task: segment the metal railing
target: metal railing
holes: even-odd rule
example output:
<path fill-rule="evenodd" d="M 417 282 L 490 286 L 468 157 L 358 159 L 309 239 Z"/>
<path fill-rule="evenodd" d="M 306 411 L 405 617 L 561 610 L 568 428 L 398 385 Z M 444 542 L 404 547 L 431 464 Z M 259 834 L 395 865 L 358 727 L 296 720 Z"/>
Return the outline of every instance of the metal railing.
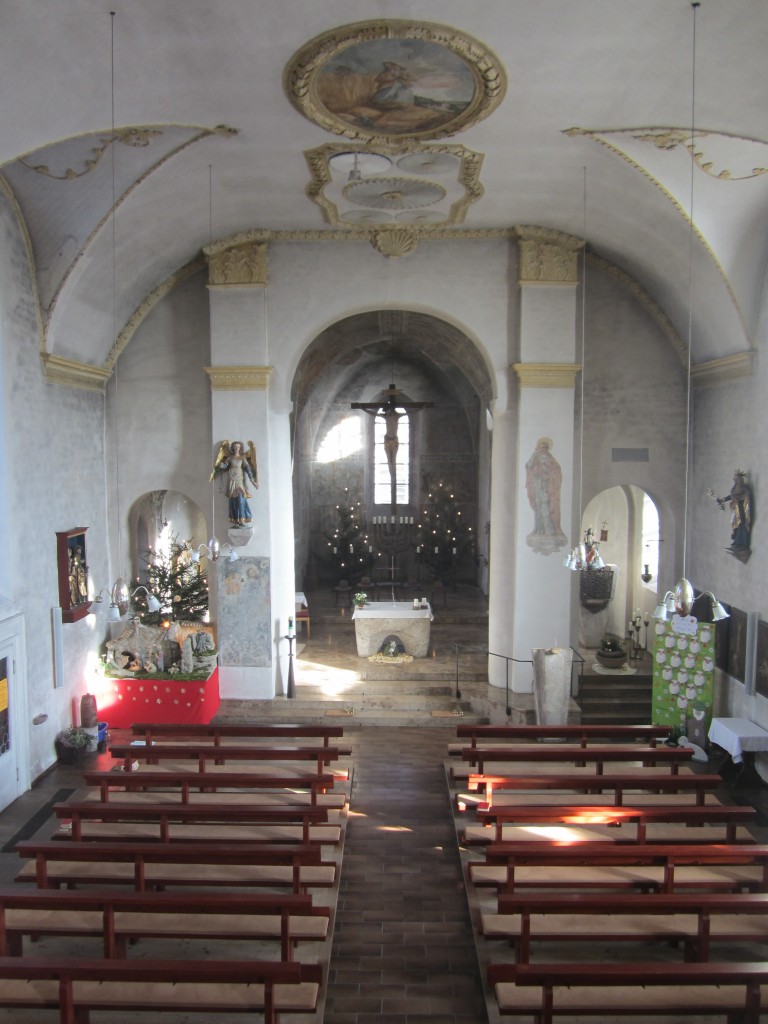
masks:
<path fill-rule="evenodd" d="M 454 642 L 452 646 L 455 652 L 455 698 L 459 701 L 461 697 L 459 660 L 461 651 L 479 653 L 491 657 L 501 658 L 505 663 L 505 693 L 506 715 L 511 717 L 512 711 L 509 696 L 509 671 L 510 663 L 534 665 L 532 659 L 520 659 L 490 651 L 487 646 L 464 645 Z M 573 679 L 573 671 L 575 663 L 579 665 L 579 675 L 583 674 L 583 667 L 585 660 L 575 648 L 571 647 L 573 654 L 573 660 L 571 668 L 571 694 L 574 690 Z"/>

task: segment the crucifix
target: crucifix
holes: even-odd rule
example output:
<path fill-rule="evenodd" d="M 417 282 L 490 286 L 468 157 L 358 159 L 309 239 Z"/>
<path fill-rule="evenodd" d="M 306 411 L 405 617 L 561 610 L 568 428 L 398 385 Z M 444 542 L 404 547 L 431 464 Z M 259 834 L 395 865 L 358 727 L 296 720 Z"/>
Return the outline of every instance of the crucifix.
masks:
<path fill-rule="evenodd" d="M 392 516 L 396 514 L 397 504 L 396 481 L 396 457 L 399 446 L 398 431 L 399 419 L 410 410 L 416 410 L 433 406 L 433 402 L 408 402 L 397 398 L 402 394 L 393 382 L 384 393 L 385 399 L 381 401 L 364 403 L 356 402 L 351 403 L 351 408 L 360 409 L 373 416 L 381 415 L 385 422 L 384 447 L 390 474 L 391 500 L 391 508 Z"/>

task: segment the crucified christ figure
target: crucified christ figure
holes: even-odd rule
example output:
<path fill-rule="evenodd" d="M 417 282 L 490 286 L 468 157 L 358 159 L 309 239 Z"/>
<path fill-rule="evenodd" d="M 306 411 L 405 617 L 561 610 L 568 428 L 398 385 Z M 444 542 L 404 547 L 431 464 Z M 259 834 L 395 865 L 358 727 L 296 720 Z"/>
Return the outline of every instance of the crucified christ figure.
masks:
<path fill-rule="evenodd" d="M 399 445 L 398 431 L 399 419 L 409 411 L 433 406 L 433 402 L 408 402 L 398 398 L 401 394 L 393 382 L 384 393 L 385 397 L 384 401 L 364 403 L 351 403 L 351 408 L 360 409 L 373 416 L 381 415 L 385 422 L 384 447 L 389 469 L 391 488 L 391 508 L 394 515 L 397 507 L 396 494 L 396 458 Z"/>

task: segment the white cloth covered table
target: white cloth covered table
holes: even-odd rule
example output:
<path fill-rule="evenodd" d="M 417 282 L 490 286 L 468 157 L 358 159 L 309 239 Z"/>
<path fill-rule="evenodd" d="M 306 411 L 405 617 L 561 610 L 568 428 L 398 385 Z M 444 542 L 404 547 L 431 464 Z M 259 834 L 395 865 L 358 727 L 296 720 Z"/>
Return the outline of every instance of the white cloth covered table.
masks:
<path fill-rule="evenodd" d="M 735 764 L 743 762 L 742 754 L 768 750 L 768 732 L 747 718 L 713 718 L 708 735 L 711 742 L 715 743 L 727 751 Z"/>
<path fill-rule="evenodd" d="M 430 624 L 433 619 L 431 607 L 415 609 L 410 602 L 382 602 L 377 604 L 355 609 L 352 617 L 355 623 L 357 650 L 359 656 L 369 656 L 377 653 L 385 639 L 392 635 L 397 636 L 402 643 L 406 652 L 414 657 L 426 657 L 429 646 Z"/>

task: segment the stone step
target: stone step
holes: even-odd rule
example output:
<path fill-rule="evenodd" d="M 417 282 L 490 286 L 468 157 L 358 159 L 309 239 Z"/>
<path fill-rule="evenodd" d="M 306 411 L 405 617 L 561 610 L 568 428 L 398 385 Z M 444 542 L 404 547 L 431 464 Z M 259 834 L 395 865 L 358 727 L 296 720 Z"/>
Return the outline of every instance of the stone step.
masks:
<path fill-rule="evenodd" d="M 362 696 L 375 698 L 388 697 L 405 698 L 415 696 L 422 696 L 434 698 L 450 698 L 455 692 L 455 684 L 431 683 L 421 680 L 362 680 L 347 684 L 342 683 L 332 691 L 327 686 L 307 684 L 299 680 L 296 684 L 296 695 L 306 700 L 313 699 L 345 698 L 351 696 Z"/>
<path fill-rule="evenodd" d="M 396 706 L 390 707 L 377 706 L 363 700 L 327 700 L 323 702 L 307 702 L 298 697 L 291 699 L 279 697 L 272 701 L 223 701 L 215 719 L 220 722 L 257 719 L 261 722 L 278 721 L 289 721 L 300 724 L 340 724 L 345 729 L 365 725 L 392 726 L 445 727 L 457 722 L 472 724 L 487 724 L 487 718 L 472 713 L 468 704 L 454 701 L 444 701 L 441 706 L 426 708 Z"/>

